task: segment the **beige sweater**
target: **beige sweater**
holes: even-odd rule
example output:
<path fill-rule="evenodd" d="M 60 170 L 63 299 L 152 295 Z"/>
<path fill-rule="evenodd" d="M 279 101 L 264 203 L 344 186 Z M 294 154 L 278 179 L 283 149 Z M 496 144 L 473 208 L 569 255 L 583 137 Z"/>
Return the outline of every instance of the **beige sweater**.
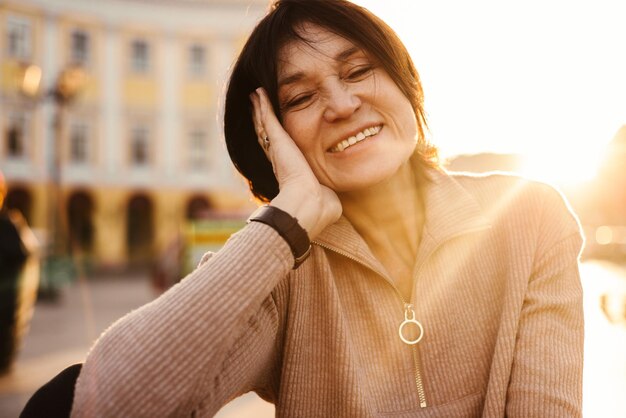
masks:
<path fill-rule="evenodd" d="M 311 256 L 298 270 L 292 271 L 293 258 L 286 243 L 268 226 L 254 222 L 232 236 L 220 252 L 205 256 L 199 268 L 160 298 L 120 319 L 100 337 L 88 356 L 77 383 L 72 417 L 210 417 L 232 398 L 252 390 L 275 404 L 277 417 L 576 417 L 581 415 L 583 328 L 582 299 L 578 268 L 581 239 L 578 223 L 559 194 L 547 186 L 501 175 L 477 177 L 428 172 L 432 180 L 425 188 L 426 221 L 415 266 L 415 282 L 412 301 L 415 317 L 424 327 L 424 338 L 414 347 L 401 342 L 397 328 L 405 318 L 405 302 L 360 236 L 344 218 L 327 228 L 315 241 Z"/>

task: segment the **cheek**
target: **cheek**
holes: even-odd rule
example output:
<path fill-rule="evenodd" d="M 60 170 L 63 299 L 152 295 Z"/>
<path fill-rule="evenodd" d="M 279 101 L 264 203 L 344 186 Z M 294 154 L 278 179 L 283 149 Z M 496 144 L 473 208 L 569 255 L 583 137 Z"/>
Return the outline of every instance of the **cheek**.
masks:
<path fill-rule="evenodd" d="M 418 136 L 417 119 L 415 114 L 409 102 L 405 98 L 406 104 L 404 107 L 404 113 L 402 117 L 402 123 L 404 132 L 406 136 L 417 141 Z"/>
<path fill-rule="evenodd" d="M 307 161 L 314 141 L 313 132 L 306 126 L 310 126 L 301 118 L 291 115 L 283 119 L 283 127 L 289 136 L 304 155 Z"/>

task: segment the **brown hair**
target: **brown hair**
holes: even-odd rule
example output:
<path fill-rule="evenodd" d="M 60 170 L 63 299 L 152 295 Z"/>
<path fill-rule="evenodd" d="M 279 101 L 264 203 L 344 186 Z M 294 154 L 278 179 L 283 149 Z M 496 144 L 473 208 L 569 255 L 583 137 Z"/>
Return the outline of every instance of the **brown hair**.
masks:
<path fill-rule="evenodd" d="M 424 134 L 427 126 L 423 103 L 423 92 L 418 73 L 407 50 L 394 31 L 384 22 L 366 9 L 344 0 L 276 0 L 269 12 L 257 25 L 249 37 L 233 68 L 226 94 L 224 120 L 225 140 L 230 157 L 237 170 L 247 179 L 252 193 L 262 201 L 271 201 L 278 193 L 278 184 L 270 164 L 258 143 L 252 119 L 252 111 L 249 95 L 258 87 L 265 88 L 280 120 L 277 86 L 277 66 L 280 49 L 287 43 L 293 40 L 307 41 L 297 30 L 305 23 L 310 23 L 326 29 L 352 42 L 375 57 L 410 102 L 416 115 L 418 132 L 417 152 L 423 162 L 429 165 L 436 165 L 437 149 L 427 141 Z"/>

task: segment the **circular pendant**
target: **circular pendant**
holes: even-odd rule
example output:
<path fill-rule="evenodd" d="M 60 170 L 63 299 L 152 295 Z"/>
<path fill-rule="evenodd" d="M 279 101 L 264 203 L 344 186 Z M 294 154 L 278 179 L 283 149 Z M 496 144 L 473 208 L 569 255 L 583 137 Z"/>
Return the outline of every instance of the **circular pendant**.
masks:
<path fill-rule="evenodd" d="M 418 321 L 413 318 L 409 319 L 406 319 L 400 324 L 399 329 L 399 336 L 403 342 L 409 345 L 414 345 L 420 342 L 424 334 L 423 328 L 419 321 Z M 419 335 L 415 339 L 411 340 L 407 339 L 403 334 L 403 328 L 408 324 L 416 324 L 419 329 Z"/>

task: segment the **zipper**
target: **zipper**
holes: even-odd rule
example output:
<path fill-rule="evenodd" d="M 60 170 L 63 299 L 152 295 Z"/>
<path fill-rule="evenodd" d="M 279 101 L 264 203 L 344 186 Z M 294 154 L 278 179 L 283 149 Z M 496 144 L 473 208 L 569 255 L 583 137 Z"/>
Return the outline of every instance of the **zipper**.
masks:
<path fill-rule="evenodd" d="M 405 302 L 404 309 L 405 307 L 405 319 L 401 324 L 399 328 L 399 333 L 401 340 L 411 347 L 414 366 L 415 380 L 420 407 L 425 408 L 427 405 L 421 370 L 421 366 L 418 355 L 417 349 L 417 345 L 421 340 L 424 334 L 423 328 L 420 322 L 415 319 L 415 313 L 413 309 L 413 305 Z M 403 334 L 403 329 L 406 324 L 413 324 L 417 326 L 419 330 L 419 336 L 412 340 L 407 340 Z"/>
<path fill-rule="evenodd" d="M 422 325 L 415 318 L 415 313 L 413 309 L 413 304 L 407 302 L 398 289 L 389 278 L 377 272 L 375 272 L 384 277 L 386 282 L 393 288 L 404 306 L 405 312 L 405 320 L 400 324 L 399 331 L 400 337 L 402 341 L 409 345 L 412 351 L 413 362 L 414 364 L 415 380 L 419 403 L 422 408 L 427 407 L 425 392 L 422 378 L 421 367 L 417 352 L 417 348 L 416 344 L 422 339 L 424 333 Z M 409 323 L 416 324 L 420 330 L 420 336 L 414 340 L 406 340 L 402 333 L 403 327 Z M 370 267 L 350 254 L 323 244 L 313 240 L 312 243 L 346 257 L 366 267 Z M 413 297 L 413 289 L 412 294 Z"/>
<path fill-rule="evenodd" d="M 421 370 L 421 363 L 417 349 L 417 344 L 422 338 L 424 333 L 421 324 L 415 320 L 415 313 L 413 310 L 413 305 L 405 301 L 402 295 L 393 283 L 388 278 L 387 281 L 396 291 L 396 292 L 403 301 L 405 305 L 405 321 L 400 325 L 400 334 L 402 330 L 402 325 L 407 322 L 414 322 L 420 329 L 420 336 L 414 340 L 409 342 L 403 341 L 411 346 L 414 364 L 416 386 L 421 409 L 427 407 L 427 405 Z M 480 231 L 485 228 L 481 226 L 472 228 L 455 234 L 447 238 L 443 241 L 438 242 L 427 254 L 423 261 L 427 260 L 440 248 L 443 243 L 467 234 Z M 420 274 L 425 262 L 421 262 L 415 273 L 413 286 L 411 292 L 411 299 L 414 299 L 415 284 Z M 356 261 L 360 262 L 349 255 L 343 254 Z"/>
<path fill-rule="evenodd" d="M 419 361 L 417 351 L 417 346 L 411 346 L 414 363 L 415 377 L 416 386 L 418 393 L 419 403 L 420 401 L 420 407 L 423 408 L 427 407 L 425 392 L 423 383 L 422 379 L 420 362 Z"/>
<path fill-rule="evenodd" d="M 413 305 L 405 300 L 403 296 L 393 282 L 387 277 L 379 272 L 375 272 L 384 277 L 388 284 L 393 288 L 404 305 L 405 313 L 405 319 L 401 324 L 399 328 L 399 333 L 402 340 L 411 347 L 413 359 L 415 375 L 415 380 L 418 397 L 421 409 L 427 407 L 427 403 L 423 381 L 421 364 L 417 349 L 417 345 L 423 336 L 424 332 L 422 327 L 419 321 L 415 320 L 415 313 L 413 310 Z M 439 242 L 427 255 L 424 259 L 425 261 L 440 248 L 443 243 L 469 233 L 478 232 L 486 228 L 483 226 L 478 226 L 457 233 Z M 420 336 L 414 340 L 405 341 L 402 335 L 403 326 L 408 322 L 416 324 L 420 330 Z M 312 241 L 312 243 L 346 257 L 366 267 L 369 267 L 349 253 L 331 247 L 316 241 Z M 414 298 L 415 283 L 425 263 L 422 262 L 415 273 L 413 286 L 411 293 L 411 299 Z"/>

